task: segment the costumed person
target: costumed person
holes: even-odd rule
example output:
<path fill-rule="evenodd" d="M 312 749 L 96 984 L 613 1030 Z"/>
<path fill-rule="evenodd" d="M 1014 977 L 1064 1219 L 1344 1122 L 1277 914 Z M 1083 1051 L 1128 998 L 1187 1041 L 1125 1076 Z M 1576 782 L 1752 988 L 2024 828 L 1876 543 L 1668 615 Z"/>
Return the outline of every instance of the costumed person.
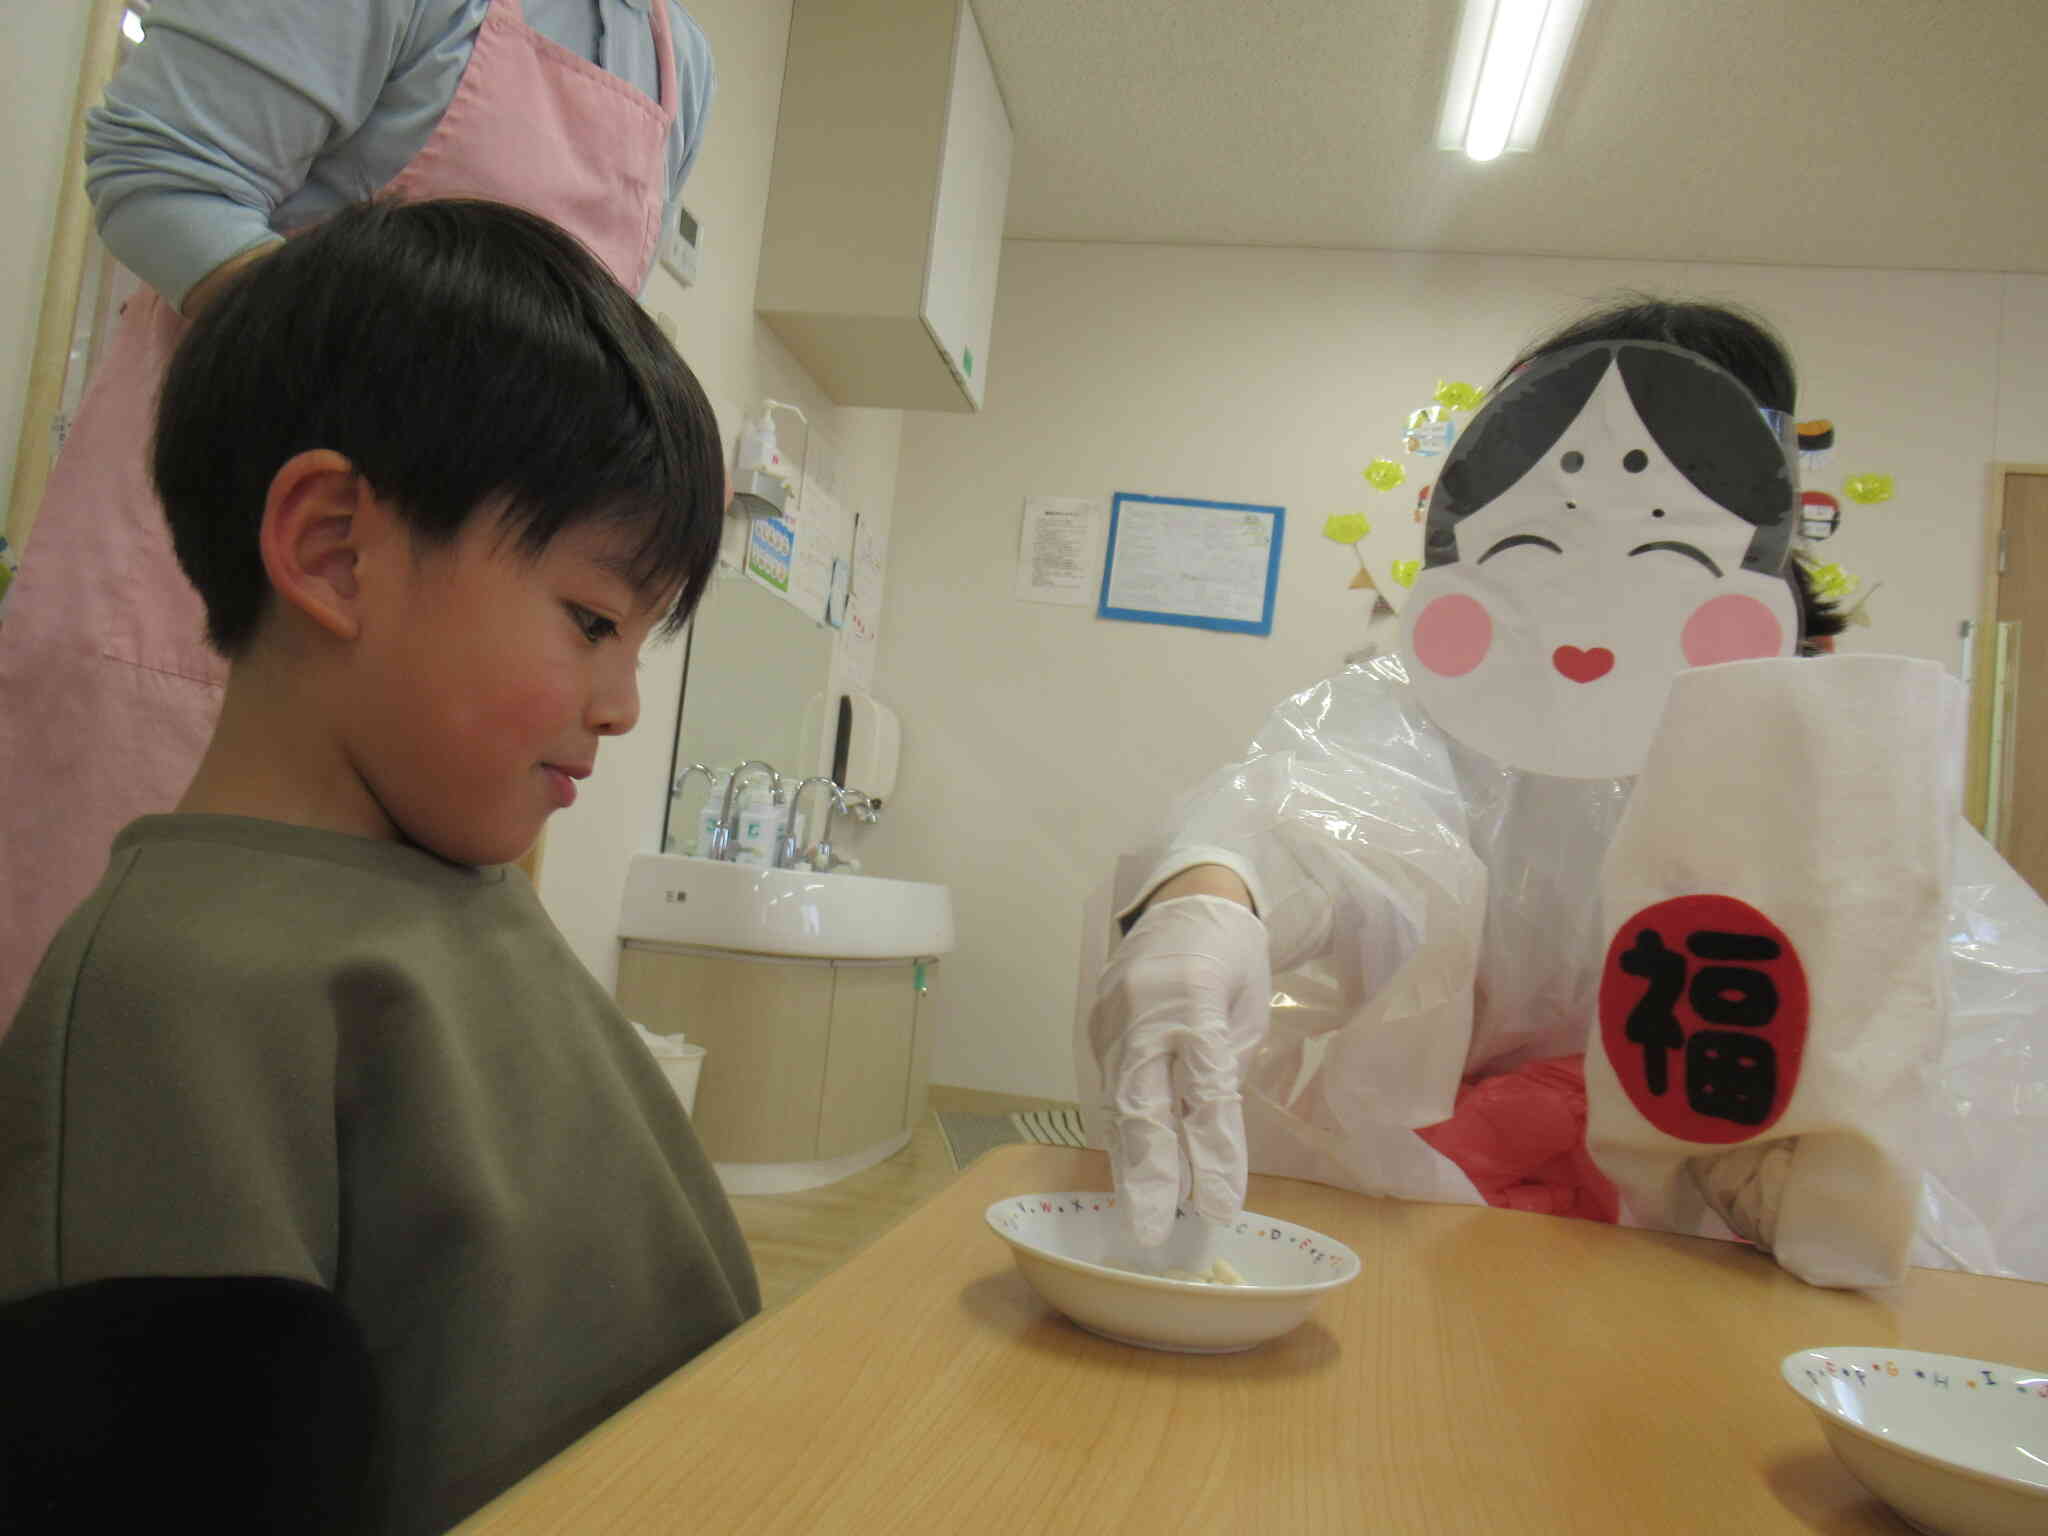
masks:
<path fill-rule="evenodd" d="M 0 630 L 0 850 L 0 1033 L 4 1033 L 43 947 L 100 875 L 111 836 L 135 816 L 170 808 L 192 778 L 221 705 L 224 665 L 206 646 L 200 602 L 177 568 L 145 461 L 161 374 L 188 321 L 283 238 L 370 194 L 405 200 L 471 195 L 527 208 L 570 230 L 630 292 L 644 285 L 666 217 L 701 143 L 716 83 L 708 40 L 673 0 L 159 0 L 139 44 L 86 122 L 87 185 L 105 244 L 148 285 L 126 304 L 108 354 L 90 382 L 51 476 Z"/>
<path fill-rule="evenodd" d="M 2048 909 L 1958 816 L 1960 691 L 1934 663 L 1879 656 L 1810 660 L 1841 626 L 1791 558 L 1798 500 L 1791 360 L 1764 325 L 1720 306 L 1645 301 L 1621 304 L 1565 328 L 1520 357 L 1449 453 L 1428 507 L 1424 567 L 1402 611 L 1397 651 L 1370 657 L 1282 702 L 1248 752 L 1184 796 L 1140 883 L 1078 1042 L 1083 1096 L 1098 1098 L 1118 1192 L 1140 1243 L 1159 1242 L 1183 1209 L 1223 1220 L 1241 1208 L 1246 1168 L 1416 1199 L 1478 1202 L 1751 1239 L 1816 1284 L 1884 1285 L 1912 1261 L 2048 1279 L 2048 1198 L 2022 1172 L 2048 1125 Z"/>

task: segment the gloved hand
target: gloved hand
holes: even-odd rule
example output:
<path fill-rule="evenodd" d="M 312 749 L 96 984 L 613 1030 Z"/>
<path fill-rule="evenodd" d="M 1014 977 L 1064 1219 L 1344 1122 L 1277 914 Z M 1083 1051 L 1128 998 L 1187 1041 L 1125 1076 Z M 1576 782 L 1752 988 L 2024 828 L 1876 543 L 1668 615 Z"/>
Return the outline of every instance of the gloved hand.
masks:
<path fill-rule="evenodd" d="M 1112 1129 L 1110 1151 L 1114 1179 L 1132 1233 L 1141 1245 L 1156 1246 L 1169 1235 L 1179 1198 L 1190 1191 L 1201 1214 L 1217 1221 L 1232 1218 L 1242 1209 L 1248 1165 L 1240 1091 L 1245 1063 L 1267 1030 L 1272 987 L 1266 927 L 1246 906 L 1223 897 L 1195 895 L 1153 904 L 1133 926 L 1103 972 L 1090 1020 L 1090 1040 L 1100 1067 Z"/>

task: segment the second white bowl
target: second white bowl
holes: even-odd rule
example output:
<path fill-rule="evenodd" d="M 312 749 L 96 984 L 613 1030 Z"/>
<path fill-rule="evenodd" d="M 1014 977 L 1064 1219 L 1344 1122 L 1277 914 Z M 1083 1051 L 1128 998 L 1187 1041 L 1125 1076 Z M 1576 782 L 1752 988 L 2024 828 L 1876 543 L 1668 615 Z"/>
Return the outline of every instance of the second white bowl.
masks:
<path fill-rule="evenodd" d="M 1857 1479 L 1914 1525 L 1937 1536 L 2037 1536 L 2048 1529 L 2048 1373 L 1968 1358 L 1881 1347 L 1822 1347 L 1795 1352 L 1784 1359 L 1780 1371 L 1787 1385 L 1812 1408 L 1831 1447 Z"/>

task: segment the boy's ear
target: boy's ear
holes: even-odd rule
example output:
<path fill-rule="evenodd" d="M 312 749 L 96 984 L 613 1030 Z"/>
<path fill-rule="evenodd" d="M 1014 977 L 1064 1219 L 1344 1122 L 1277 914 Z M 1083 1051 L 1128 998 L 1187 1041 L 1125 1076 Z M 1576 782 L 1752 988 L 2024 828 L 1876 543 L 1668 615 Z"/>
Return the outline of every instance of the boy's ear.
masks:
<path fill-rule="evenodd" d="M 269 581 L 280 602 L 295 608 L 321 628 L 343 639 L 355 639 L 360 624 L 358 562 L 366 541 L 378 533 L 385 514 L 371 486 L 344 455 L 325 449 L 302 452 L 285 462 L 272 479 L 266 499 L 260 536 L 260 552 Z"/>

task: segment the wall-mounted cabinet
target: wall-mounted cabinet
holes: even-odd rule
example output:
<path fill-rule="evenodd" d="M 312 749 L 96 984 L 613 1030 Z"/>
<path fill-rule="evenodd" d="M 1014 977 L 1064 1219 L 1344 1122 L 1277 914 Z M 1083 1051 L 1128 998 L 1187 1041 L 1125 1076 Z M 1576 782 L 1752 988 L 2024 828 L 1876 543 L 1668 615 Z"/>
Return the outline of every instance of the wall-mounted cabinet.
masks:
<path fill-rule="evenodd" d="M 972 411 L 982 404 L 1011 155 L 1011 129 L 977 24 L 965 0 L 798 0 L 794 7 L 757 283 L 756 308 L 838 405 Z"/>

